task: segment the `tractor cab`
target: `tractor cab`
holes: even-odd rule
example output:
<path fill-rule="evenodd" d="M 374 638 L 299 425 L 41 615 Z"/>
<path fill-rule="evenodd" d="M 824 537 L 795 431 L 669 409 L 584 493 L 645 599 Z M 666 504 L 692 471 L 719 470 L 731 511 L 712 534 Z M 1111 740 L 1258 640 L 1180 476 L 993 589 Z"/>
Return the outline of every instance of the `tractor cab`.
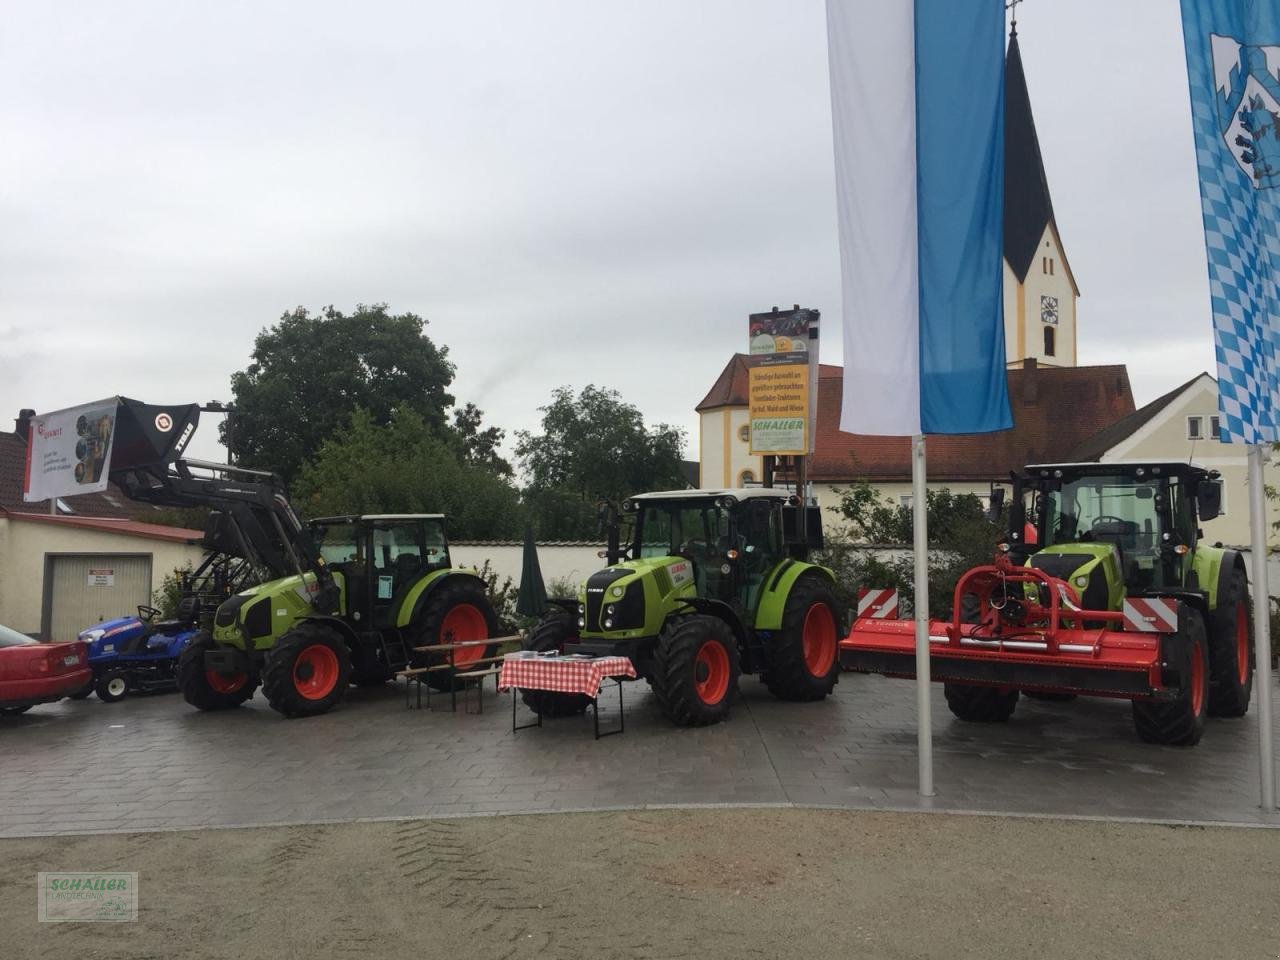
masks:
<path fill-rule="evenodd" d="M 1194 464 L 1175 462 L 1114 462 L 1100 463 L 1032 465 L 1015 477 L 1008 535 L 1014 558 L 1069 582 L 1079 590 L 1086 608 L 1116 609 L 1125 594 L 1144 593 L 1188 585 L 1201 535 L 1199 523 L 1219 515 L 1222 489 L 1216 473 Z"/>
<path fill-rule="evenodd" d="M 312 536 L 324 560 L 343 587 L 343 614 L 379 626 L 389 625 L 403 597 L 426 573 L 451 567 L 444 515 L 439 514 L 339 516 L 314 520 L 310 524 Z"/>

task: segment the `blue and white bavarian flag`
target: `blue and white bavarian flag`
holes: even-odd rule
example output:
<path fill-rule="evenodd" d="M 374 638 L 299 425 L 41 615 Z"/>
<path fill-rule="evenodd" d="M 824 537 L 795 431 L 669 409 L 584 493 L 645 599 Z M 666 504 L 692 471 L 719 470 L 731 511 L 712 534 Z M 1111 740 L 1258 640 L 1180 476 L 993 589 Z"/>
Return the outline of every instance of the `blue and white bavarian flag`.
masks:
<path fill-rule="evenodd" d="M 891 436 L 995 431 L 1012 427 L 1007 391 L 1003 322 L 1004 0 L 827 0 L 827 13 L 844 317 L 844 376 L 841 430 Z"/>
<path fill-rule="evenodd" d="M 1206 243 L 1217 360 L 1222 441 L 1261 443 L 1278 441 L 1277 420 L 1280 397 L 1275 360 L 1280 334 L 1280 300 L 1277 296 L 1276 268 L 1280 266 L 1280 2 L 1271 0 L 1182 0 L 1182 16 Z"/>

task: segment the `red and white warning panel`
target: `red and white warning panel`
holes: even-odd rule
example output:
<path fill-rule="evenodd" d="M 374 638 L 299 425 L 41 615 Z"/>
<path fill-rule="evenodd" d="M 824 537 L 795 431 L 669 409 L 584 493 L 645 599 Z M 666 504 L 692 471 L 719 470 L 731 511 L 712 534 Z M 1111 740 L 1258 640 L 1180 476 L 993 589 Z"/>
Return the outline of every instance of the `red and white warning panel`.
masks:
<path fill-rule="evenodd" d="M 895 619 L 899 617 L 899 606 L 898 591 L 894 589 L 864 588 L 859 589 L 857 619 Z"/>
<path fill-rule="evenodd" d="M 1166 598 L 1130 598 L 1123 601 L 1123 621 L 1125 630 L 1161 633 L 1176 633 L 1178 628 L 1179 604 L 1177 600 Z"/>

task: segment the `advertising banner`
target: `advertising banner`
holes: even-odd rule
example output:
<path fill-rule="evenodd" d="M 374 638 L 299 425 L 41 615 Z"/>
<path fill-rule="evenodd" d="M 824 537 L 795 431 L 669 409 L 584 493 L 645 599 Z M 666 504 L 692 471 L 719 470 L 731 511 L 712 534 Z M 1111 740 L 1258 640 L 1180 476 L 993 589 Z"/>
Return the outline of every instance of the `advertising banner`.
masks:
<path fill-rule="evenodd" d="M 811 327 L 815 332 L 819 316 L 817 311 L 797 307 L 793 310 L 754 314 L 749 317 L 749 345 L 751 360 L 749 381 L 750 452 L 754 455 L 804 455 L 810 452 L 811 376 L 810 345 Z"/>
<path fill-rule="evenodd" d="M 116 421 L 117 397 L 106 400 L 37 416 L 31 419 L 24 482 L 24 502 L 37 502 L 49 499 L 106 490 Z"/>

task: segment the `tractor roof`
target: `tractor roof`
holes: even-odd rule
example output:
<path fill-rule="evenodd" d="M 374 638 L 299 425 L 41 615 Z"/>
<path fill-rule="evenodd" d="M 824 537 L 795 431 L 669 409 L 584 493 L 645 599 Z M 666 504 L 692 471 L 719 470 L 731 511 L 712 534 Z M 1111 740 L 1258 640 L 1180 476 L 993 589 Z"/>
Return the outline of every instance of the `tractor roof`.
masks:
<path fill-rule="evenodd" d="M 671 501 L 715 498 L 729 496 L 741 501 L 752 499 L 769 499 L 790 501 L 794 495 L 788 490 L 777 488 L 755 487 L 751 488 L 721 488 L 660 491 L 638 494 L 627 499 L 635 501 Z"/>
<path fill-rule="evenodd" d="M 1162 476 L 1187 476 L 1201 478 L 1209 475 L 1209 471 L 1200 464 L 1187 461 L 1164 461 L 1119 460 L 1115 461 L 1047 464 L 1035 464 L 1026 466 L 1023 472 L 1026 477 L 1034 479 L 1060 470 L 1064 475 L 1081 476 L 1100 476 L 1133 475 L 1140 469 L 1146 474 Z"/>
<path fill-rule="evenodd" d="M 434 513 L 432 514 L 390 514 L 368 515 L 347 515 L 313 519 L 310 523 L 319 524 L 349 523 L 359 521 L 390 521 L 429 519 L 446 519 L 444 514 Z"/>

